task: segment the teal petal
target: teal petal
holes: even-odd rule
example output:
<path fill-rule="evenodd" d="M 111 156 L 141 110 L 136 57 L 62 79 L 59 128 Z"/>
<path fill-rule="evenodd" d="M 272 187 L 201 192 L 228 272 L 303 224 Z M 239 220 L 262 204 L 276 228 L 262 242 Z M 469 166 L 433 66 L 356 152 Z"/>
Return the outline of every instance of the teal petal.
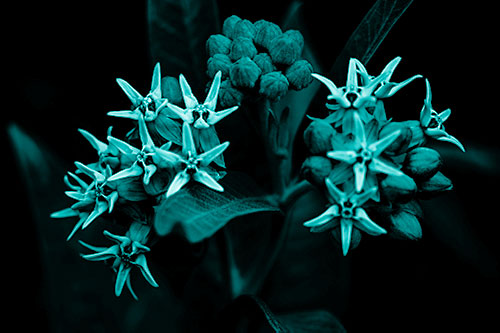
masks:
<path fill-rule="evenodd" d="M 160 62 L 156 63 L 156 64 L 154 68 L 151 86 L 151 92 L 152 96 L 156 99 L 160 99 L 161 97 L 161 77 Z"/>
<path fill-rule="evenodd" d="M 352 117 L 352 132 L 355 138 L 359 143 L 362 147 L 366 147 L 366 142 L 367 144 L 366 137 L 365 128 L 360 116 L 357 112 L 351 111 Z"/>
<path fill-rule="evenodd" d="M 206 152 L 215 147 L 221 144 L 218 136 L 214 126 L 211 126 L 210 128 L 203 130 L 198 130 L 199 138 L 199 142 L 201 147 L 201 151 Z M 214 163 L 223 168 L 226 168 L 223 156 L 224 155 L 220 154 L 213 161 Z"/>
<path fill-rule="evenodd" d="M 193 117 L 184 109 L 180 108 L 180 107 L 170 103 L 167 103 L 167 108 L 175 114 L 181 119 L 185 122 L 189 123 L 190 124 L 194 121 Z"/>
<path fill-rule="evenodd" d="M 135 108 L 136 107 L 142 102 L 143 98 L 143 96 L 136 91 L 128 82 L 122 79 L 118 78 L 117 77 L 116 81 L 127 96 Z"/>
<path fill-rule="evenodd" d="M 349 150 L 348 151 L 336 150 L 337 151 L 331 151 L 326 153 L 327 157 L 350 164 L 352 164 L 355 162 L 358 155 L 355 151 Z"/>
<path fill-rule="evenodd" d="M 141 142 L 143 146 L 152 147 L 154 147 L 154 143 L 150 135 L 145 121 L 143 117 L 141 116 L 138 121 L 139 134 Z"/>
<path fill-rule="evenodd" d="M 87 213 L 81 213 L 80 216 L 79 220 L 75 225 L 70 233 L 66 239 L 66 241 L 70 241 L 71 239 L 77 231 L 81 229 L 81 227 L 85 221 L 88 217 L 89 214 Z"/>
<path fill-rule="evenodd" d="M 402 131 L 398 129 L 390 134 L 375 142 L 370 144 L 368 147 L 369 150 L 372 151 L 375 156 L 377 156 L 381 154 L 384 150 L 398 138 Z"/>
<path fill-rule="evenodd" d="M 358 78 L 357 72 L 356 59 L 352 58 L 349 61 L 347 78 L 346 85 L 348 91 L 355 91 L 358 86 L 358 81 L 357 76 Z"/>
<path fill-rule="evenodd" d="M 201 117 L 194 122 L 193 127 L 197 129 L 206 129 L 210 127 L 210 125 Z"/>
<path fill-rule="evenodd" d="M 193 94 L 191 88 L 188 83 L 183 74 L 179 74 L 179 82 L 183 98 L 185 103 L 186 109 L 192 109 L 199 105 L 199 103 L 195 96 Z"/>
<path fill-rule="evenodd" d="M 131 266 L 121 263 L 118 270 L 115 285 L 115 294 L 117 297 L 121 295 L 122 290 L 125 283 L 129 277 Z"/>
<path fill-rule="evenodd" d="M 79 243 L 86 248 L 95 252 L 101 252 L 106 250 L 110 248 L 106 247 L 97 247 L 84 242 L 80 240 L 78 240 Z"/>
<path fill-rule="evenodd" d="M 383 228 L 379 226 L 369 218 L 366 212 L 363 208 L 358 207 L 356 210 L 355 214 L 356 218 L 356 228 L 357 228 L 371 235 L 376 236 L 387 233 L 387 231 Z"/>
<path fill-rule="evenodd" d="M 431 104 L 432 96 L 430 85 L 428 79 L 425 80 L 426 84 L 426 97 L 424 101 L 424 105 L 420 113 L 420 122 L 422 126 L 424 128 L 428 126 L 431 120 L 432 106 Z"/>
<path fill-rule="evenodd" d="M 386 79 L 388 82 L 391 78 L 394 72 L 394 71 L 401 60 L 402 58 L 399 56 L 397 56 L 386 65 L 382 72 L 383 73 L 387 73 Z"/>
<path fill-rule="evenodd" d="M 131 241 L 128 237 L 124 236 L 116 235 L 106 230 L 104 230 L 103 233 L 104 236 L 120 245 L 125 243 L 126 244 L 130 243 Z"/>
<path fill-rule="evenodd" d="M 69 197 L 75 200 L 81 201 L 85 199 L 86 199 L 86 195 L 84 193 L 77 191 L 65 191 L 65 194 Z"/>
<path fill-rule="evenodd" d="M 178 165 L 183 162 L 185 163 L 188 162 L 184 160 L 181 156 L 177 154 L 163 149 L 157 148 L 155 150 L 155 155 L 153 155 L 153 160 L 159 167 L 164 168 L 174 166 L 174 167 Z"/>
<path fill-rule="evenodd" d="M 133 298 L 137 301 L 139 300 L 138 297 L 134 291 L 131 284 L 130 274 L 129 274 L 126 280 L 126 285 Z"/>
<path fill-rule="evenodd" d="M 122 170 L 115 174 L 110 177 L 109 177 L 108 181 L 114 181 L 125 178 L 131 177 L 135 177 L 139 176 L 143 174 L 143 168 L 138 165 L 137 162 L 134 162 L 131 167 Z"/>
<path fill-rule="evenodd" d="M 109 207 L 108 209 L 108 213 L 111 213 L 113 209 L 115 204 L 119 197 L 117 191 L 114 191 L 106 197 L 106 199 L 108 202 Z"/>
<path fill-rule="evenodd" d="M 177 173 L 176 175 L 169 186 L 169 187 L 166 194 L 166 198 L 167 198 L 173 195 L 179 191 L 184 185 L 188 183 L 191 177 L 184 171 Z"/>
<path fill-rule="evenodd" d="M 191 128 L 189 124 L 185 122 L 184 124 L 183 122 L 182 135 L 182 153 L 186 156 L 190 155 L 194 157 L 197 153 L 196 149 Z"/>
<path fill-rule="evenodd" d="M 347 199 L 347 195 L 336 186 L 333 183 L 329 178 L 326 178 L 325 181 L 326 187 L 328 192 L 331 197 L 336 203 L 340 203 L 345 201 Z"/>
<path fill-rule="evenodd" d="M 363 188 L 366 175 L 367 171 L 367 167 L 366 167 L 365 163 L 355 163 L 353 166 L 354 175 L 355 183 L 355 188 L 357 192 L 360 192 Z"/>
<path fill-rule="evenodd" d="M 103 182 L 105 180 L 105 176 L 98 172 L 79 162 L 75 162 L 76 167 L 81 171 L 90 177 L 94 178 L 95 180 L 99 182 Z"/>
<path fill-rule="evenodd" d="M 351 202 L 356 206 L 361 206 L 368 200 L 373 197 L 374 194 L 377 193 L 378 189 L 376 182 L 372 187 L 364 186 L 368 188 L 359 193 L 357 193 L 351 198 Z M 374 177 L 367 177 L 366 179 L 374 179 Z M 365 179 L 365 183 L 365 185 L 367 181 Z M 372 176 L 374 175 L 370 174 L 368 174 Z"/>
<path fill-rule="evenodd" d="M 71 172 L 68 172 L 68 175 L 72 177 L 79 185 L 82 189 L 86 190 L 87 189 L 89 185 L 80 178 Z"/>
<path fill-rule="evenodd" d="M 141 151 L 135 147 L 124 141 L 111 136 L 108 136 L 108 142 L 116 147 L 121 153 L 131 155 L 136 155 Z"/>
<path fill-rule="evenodd" d="M 442 121 L 440 122 L 445 122 L 449 117 L 451 114 L 451 109 L 447 108 L 449 109 L 447 109 L 443 111 L 438 114 L 438 118 Z"/>
<path fill-rule="evenodd" d="M 208 174 L 209 173 L 204 170 L 200 169 L 198 171 L 193 174 L 193 179 L 198 182 L 208 187 L 213 190 L 220 192 L 224 191 L 223 187 L 219 184 L 217 182 L 213 177 Z"/>
<path fill-rule="evenodd" d="M 92 146 L 99 154 L 103 153 L 107 150 L 108 146 L 104 143 L 99 140 L 93 135 L 87 131 L 82 129 L 78 129 L 78 130 L 89 142 Z"/>
<path fill-rule="evenodd" d="M 67 208 L 65 209 L 51 213 L 50 216 L 52 218 L 62 218 L 75 217 L 79 215 L 79 212 L 71 208 Z"/>
<path fill-rule="evenodd" d="M 144 185 L 148 185 L 153 174 L 156 172 L 157 168 L 154 164 L 150 164 L 145 166 L 143 181 Z"/>
<path fill-rule="evenodd" d="M 369 169 L 375 172 L 381 173 L 389 175 L 399 176 L 404 175 L 404 173 L 398 169 L 386 163 L 380 159 L 378 158 L 373 158 L 370 164 L 368 165 Z"/>
<path fill-rule="evenodd" d="M 108 210 L 109 206 L 109 204 L 105 201 L 97 201 L 96 205 L 95 205 L 94 209 L 88 217 L 82 226 L 82 229 L 84 229 L 90 225 L 94 220 Z"/>
<path fill-rule="evenodd" d="M 209 112 L 209 114 L 207 118 L 207 122 L 209 125 L 213 125 L 219 122 L 219 121 L 235 111 L 239 108 L 239 106 L 235 106 L 221 111 L 215 112 Z"/>
<path fill-rule="evenodd" d="M 134 263 L 139 267 L 141 272 L 143 276 L 150 285 L 154 287 L 159 287 L 159 286 L 153 277 L 148 267 L 145 255 L 141 254 L 137 256 L 137 258 Z"/>
<path fill-rule="evenodd" d="M 333 219 L 338 216 L 339 212 L 339 206 L 335 204 L 333 204 L 324 212 L 320 215 L 314 218 L 303 223 L 304 227 L 319 227 L 329 223 Z"/>
<path fill-rule="evenodd" d="M 462 152 L 465 152 L 465 149 L 461 142 L 457 139 L 451 135 L 447 134 L 446 136 L 442 136 L 435 139 L 442 141 L 449 142 L 456 145 L 456 146 L 460 148 Z"/>
<path fill-rule="evenodd" d="M 350 247 L 352 231 L 353 224 L 351 220 L 347 219 L 341 219 L 340 224 L 342 251 L 344 256 L 347 255 L 348 251 Z"/>
<path fill-rule="evenodd" d="M 209 92 L 205 100 L 204 104 L 210 111 L 214 111 L 216 107 L 218 94 L 220 86 L 222 72 L 218 71 L 214 77 L 213 81 L 210 88 Z"/>
<path fill-rule="evenodd" d="M 226 141 L 227 142 L 225 142 L 214 147 L 206 152 L 202 153 L 198 157 L 200 160 L 200 164 L 203 166 L 207 166 L 226 150 L 230 143 Z"/>
<path fill-rule="evenodd" d="M 101 261 L 113 258 L 116 258 L 118 255 L 120 250 L 118 245 L 114 245 L 110 247 L 105 249 L 105 250 L 94 253 L 93 254 L 81 255 L 81 257 L 89 261 Z"/>

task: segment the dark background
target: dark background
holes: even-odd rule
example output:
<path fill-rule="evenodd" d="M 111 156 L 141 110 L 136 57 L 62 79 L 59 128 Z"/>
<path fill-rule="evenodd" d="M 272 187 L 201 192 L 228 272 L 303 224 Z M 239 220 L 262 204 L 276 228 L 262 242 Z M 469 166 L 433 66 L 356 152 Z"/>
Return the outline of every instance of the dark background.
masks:
<path fill-rule="evenodd" d="M 352 279 L 350 300 L 340 318 L 348 331 L 392 331 L 469 329 L 483 331 L 492 325 L 499 329 L 494 317 L 498 314 L 498 235 L 500 220 L 497 215 L 499 175 L 497 165 L 499 159 L 498 114 L 497 8 L 484 2 L 433 2 L 416 0 L 397 23 L 368 65 L 369 72 L 379 72 L 387 62 L 399 54 L 403 59 L 393 78 L 399 81 L 418 73 L 430 79 L 433 92 L 433 104 L 436 110 L 452 109 L 452 116 L 447 123 L 447 129 L 463 142 L 468 151 L 465 159 L 444 145 L 445 174 L 454 181 L 455 189 L 451 197 L 458 205 L 444 208 L 441 218 L 446 220 L 459 207 L 459 218 L 466 221 L 466 233 L 474 239 L 472 247 L 456 251 L 454 243 L 444 243 L 433 233 L 424 231 L 424 238 L 419 242 L 372 241 L 352 253 Z M 44 2 L 29 1 L 14 5 L 9 11 L 17 19 L 4 30 L 4 72 L 3 121 L 7 124 L 14 122 L 69 161 L 83 160 L 94 152 L 82 148 L 82 140 L 76 129 L 84 128 L 94 133 L 104 133 L 113 120 L 106 116 L 107 111 L 127 106 L 127 100 L 115 81 L 116 76 L 124 78 L 140 91 L 148 91 L 153 65 L 149 51 L 145 1 L 117 1 L 73 3 L 60 1 Z M 11 285 L 16 297 L 10 303 L 18 315 L 14 317 L 18 323 L 27 318 L 45 328 L 47 318 L 39 290 L 44 270 L 37 257 L 37 236 L 27 205 L 27 195 L 8 144 L 6 131 L 2 131 L 4 154 L 6 206 L 3 211 L 16 212 L 2 222 L 6 228 L 2 238 L 8 245 L 4 252 L 4 273 L 12 278 Z M 310 1 L 304 7 L 304 18 L 308 32 L 306 42 L 312 46 L 323 68 L 328 69 L 347 39 L 373 2 Z M 263 18 L 279 23 L 289 1 L 259 1 L 240 2 L 218 1 L 222 19 L 234 13 L 252 21 Z M 393 116 L 396 120 L 417 119 L 425 93 L 423 81 L 419 81 L 396 96 L 396 105 L 409 105 Z"/>

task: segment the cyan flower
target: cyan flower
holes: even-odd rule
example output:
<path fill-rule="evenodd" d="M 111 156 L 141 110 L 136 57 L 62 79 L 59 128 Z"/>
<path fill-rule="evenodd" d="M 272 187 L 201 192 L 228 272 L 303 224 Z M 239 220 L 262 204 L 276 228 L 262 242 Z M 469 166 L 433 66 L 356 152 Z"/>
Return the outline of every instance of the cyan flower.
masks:
<path fill-rule="evenodd" d="M 410 83 L 414 80 L 423 76 L 421 75 L 415 75 L 410 78 L 399 83 L 391 82 L 390 81 L 391 78 L 395 69 L 401 60 L 401 57 L 397 57 L 390 61 L 386 66 L 382 72 L 381 75 L 385 73 L 385 79 L 380 82 L 380 86 L 374 91 L 374 96 L 380 99 L 390 97 L 394 95 L 398 91 Z M 370 85 L 375 78 L 374 76 L 369 75 L 365 67 L 361 62 L 356 59 L 356 64 L 361 77 L 362 83 L 364 85 Z"/>
<path fill-rule="evenodd" d="M 221 73 L 219 70 L 215 76 L 208 94 L 203 104 L 200 104 L 192 92 L 191 88 L 183 75 L 180 74 L 179 79 L 181 90 L 186 108 L 183 109 L 173 104 L 167 103 L 169 109 L 181 118 L 185 122 L 198 129 L 205 129 L 216 123 L 236 110 L 239 106 L 235 106 L 221 111 L 215 112 L 216 104 L 221 81 Z"/>
<path fill-rule="evenodd" d="M 147 238 L 143 236 L 145 232 L 144 230 L 149 231 L 150 227 L 137 222 L 134 222 L 125 236 L 115 235 L 107 231 L 103 232 L 105 236 L 117 243 L 110 247 L 98 247 L 90 245 L 82 241 L 79 241 L 81 245 L 95 252 L 91 254 L 82 255 L 82 258 L 91 261 L 104 261 L 110 259 L 114 259 L 112 266 L 117 275 L 115 285 L 115 295 L 120 297 L 125 283 L 135 300 L 139 300 L 132 288 L 130 280 L 130 272 L 133 267 L 137 267 L 140 271 L 148 283 L 154 287 L 159 287 L 152 275 L 148 267 L 145 255 L 144 253 L 149 252 L 151 249 L 144 244 Z"/>
<path fill-rule="evenodd" d="M 72 189 L 64 193 L 69 197 L 78 201 L 69 208 L 58 211 L 51 214 L 51 218 L 61 218 L 74 217 L 78 216 L 79 220 L 66 240 L 70 240 L 77 230 L 84 229 L 98 217 L 107 211 L 111 213 L 119 196 L 114 184 L 108 182 L 112 172 L 109 165 L 102 173 L 87 166 L 79 162 L 75 162 L 77 169 L 93 179 L 92 183 L 88 184 L 71 172 L 67 172 L 79 185 L 74 185 L 69 181 L 69 177 L 65 175 L 65 182 Z"/>
<path fill-rule="evenodd" d="M 326 107 L 331 110 L 336 111 L 324 119 L 338 126 L 341 122 L 343 125 L 352 120 L 352 116 L 353 110 L 358 112 L 361 118 L 365 123 L 372 119 L 372 116 L 366 111 L 365 107 L 369 105 L 374 105 L 376 98 L 373 94 L 376 88 L 385 80 L 389 74 L 388 72 L 382 72 L 379 76 L 368 82 L 364 82 L 361 86 L 358 83 L 358 74 L 357 67 L 358 59 L 350 58 L 346 86 L 339 89 L 330 79 L 316 73 L 310 74 L 315 78 L 324 84 L 329 89 L 331 94 L 327 98 L 331 103 L 326 103 Z"/>
<path fill-rule="evenodd" d="M 421 125 L 424 129 L 424 133 L 428 136 L 441 141 L 451 142 L 461 149 L 464 153 L 465 149 L 458 139 L 447 133 L 443 124 L 449 117 L 451 114 L 451 110 L 447 109 L 439 113 L 434 110 L 431 103 L 432 99 L 432 94 L 430 84 L 426 78 L 426 98 L 422 109 L 420 115 L 420 121 Z"/>
<path fill-rule="evenodd" d="M 136 148 L 124 141 L 113 137 L 108 137 L 108 141 L 114 144 L 119 149 L 121 153 L 130 156 L 134 161 L 131 166 L 118 172 L 110 177 L 108 181 L 112 181 L 124 178 L 143 175 L 143 181 L 144 185 L 149 184 L 151 177 L 157 170 L 159 166 L 164 167 L 169 165 L 169 161 L 167 161 L 157 152 L 164 150 L 168 150 L 171 144 L 170 142 L 164 145 L 160 148 L 156 147 L 148 131 L 144 118 L 141 115 L 138 119 L 139 134 L 142 145 L 141 149 Z"/>
<path fill-rule="evenodd" d="M 398 176 L 403 174 L 400 170 L 389 164 L 380 157 L 381 153 L 400 135 L 400 130 L 395 131 L 376 141 L 373 137 L 367 138 L 364 125 L 357 113 L 353 113 L 354 127 L 353 125 L 354 142 L 350 145 L 346 145 L 340 149 L 334 146 L 334 150 L 327 153 L 327 157 L 344 162 L 352 166 L 354 173 L 356 191 L 360 192 L 363 188 L 368 171 Z"/>
<path fill-rule="evenodd" d="M 311 232 L 322 232 L 340 226 L 340 231 L 343 255 L 346 255 L 350 246 L 353 227 L 375 236 L 385 234 L 386 230 L 378 225 L 370 219 L 365 210 L 361 207 L 373 194 L 378 189 L 374 187 L 359 193 L 350 192 L 349 194 L 342 191 L 332 183 L 328 177 L 325 182 L 331 204 L 326 211 L 317 217 L 303 223 L 304 226 L 309 227 Z"/>
<path fill-rule="evenodd" d="M 132 104 L 133 110 L 113 111 L 108 112 L 108 115 L 113 116 L 138 120 L 140 116 L 143 116 L 146 121 L 152 121 L 156 119 L 159 113 L 167 104 L 168 100 L 162 97 L 161 82 L 160 63 L 157 63 L 154 69 L 153 74 L 150 92 L 144 97 L 133 88 L 129 83 L 122 79 L 118 78 L 116 81 L 130 100 Z"/>
<path fill-rule="evenodd" d="M 164 159 L 170 161 L 176 168 L 180 168 L 183 170 L 178 172 L 172 181 L 166 193 L 167 198 L 174 194 L 192 179 L 216 191 L 222 192 L 224 189 L 210 174 L 209 164 L 217 158 L 228 146 L 229 142 L 222 143 L 207 151 L 198 155 L 194 142 L 190 126 L 188 123 L 184 123 L 183 126 L 182 138 L 183 142 L 181 154 L 165 151 L 160 152 Z"/>
<path fill-rule="evenodd" d="M 105 143 L 96 138 L 96 137 L 87 131 L 82 129 L 78 129 L 78 130 L 92 146 L 97 152 L 99 157 L 99 162 L 87 165 L 90 167 L 98 171 L 105 171 L 107 164 L 113 169 L 117 167 L 120 163 L 119 158 L 119 151 L 114 145 Z M 111 134 L 112 127 L 109 127 L 108 132 L 108 136 L 112 135 Z"/>

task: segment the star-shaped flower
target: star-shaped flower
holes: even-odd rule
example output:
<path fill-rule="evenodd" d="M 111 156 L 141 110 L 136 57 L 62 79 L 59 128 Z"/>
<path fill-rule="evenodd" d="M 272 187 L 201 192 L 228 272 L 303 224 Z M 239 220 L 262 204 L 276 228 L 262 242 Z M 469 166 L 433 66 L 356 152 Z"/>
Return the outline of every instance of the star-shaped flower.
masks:
<path fill-rule="evenodd" d="M 98 171 L 105 171 L 107 164 L 113 169 L 119 165 L 119 151 L 114 145 L 105 143 L 96 138 L 96 137 L 87 131 L 82 129 L 78 129 L 78 130 L 92 146 L 97 152 L 99 157 L 99 161 L 88 165 L 89 167 Z M 112 128 L 111 126 L 108 130 L 108 135 L 110 137 Z"/>
<path fill-rule="evenodd" d="M 357 113 L 354 114 L 354 125 L 353 130 L 354 138 L 354 142 L 349 149 L 345 150 L 334 147 L 334 150 L 327 153 L 327 157 L 352 165 L 355 178 L 355 189 L 359 193 L 363 188 L 368 171 L 398 176 L 403 174 L 403 172 L 389 164 L 380 157 L 381 153 L 400 135 L 400 130 L 395 131 L 382 138 L 375 141 L 371 138 L 368 141 L 365 131 L 364 125 Z"/>
<path fill-rule="evenodd" d="M 397 57 L 388 63 L 382 72 L 381 75 L 385 74 L 385 79 L 380 82 L 380 86 L 374 91 L 374 96 L 380 99 L 390 97 L 394 95 L 398 91 L 410 83 L 414 80 L 418 78 L 422 78 L 422 75 L 417 74 L 408 79 L 401 82 L 400 83 L 390 82 L 390 80 L 397 66 L 401 60 L 401 57 Z M 370 85 L 376 78 L 375 76 L 369 75 L 365 67 L 361 62 L 356 59 L 356 64 L 361 77 L 362 85 Z"/>
<path fill-rule="evenodd" d="M 132 288 L 130 280 L 130 272 L 133 267 L 137 267 L 140 271 L 148 283 L 154 287 L 159 287 L 152 275 L 148 267 L 145 255 L 144 253 L 149 252 L 150 248 L 143 244 L 144 240 L 138 240 L 132 231 L 138 227 L 132 227 L 125 236 L 115 235 L 107 231 L 103 232 L 105 236 L 117 243 L 110 247 L 98 247 L 90 245 L 82 241 L 79 241 L 81 245 L 95 252 L 91 254 L 82 255 L 83 258 L 90 261 L 104 261 L 110 259 L 114 259 L 112 266 L 117 275 L 115 285 L 115 295 L 120 297 L 125 283 L 133 297 L 137 300 L 138 298 Z M 133 226 L 140 223 L 134 222 Z M 142 228 L 149 228 L 146 225 Z"/>
<path fill-rule="evenodd" d="M 179 80 L 180 86 L 186 109 L 184 109 L 172 104 L 168 103 L 168 108 L 176 114 L 185 122 L 198 129 L 206 129 L 220 121 L 222 119 L 238 109 L 238 105 L 221 111 L 215 112 L 216 104 L 221 81 L 221 71 L 218 71 L 215 76 L 208 94 L 203 104 L 200 104 L 192 92 L 191 88 L 183 75 L 180 73 Z"/>
<path fill-rule="evenodd" d="M 168 166 L 169 161 L 165 160 L 158 152 L 162 150 L 169 150 L 171 143 L 167 143 L 160 148 L 156 147 L 148 131 L 144 118 L 141 115 L 138 119 L 139 134 L 142 145 L 141 149 L 134 147 L 126 142 L 116 138 L 109 136 L 108 141 L 114 144 L 122 154 L 129 156 L 133 161 L 131 166 L 118 172 L 110 177 L 108 181 L 112 181 L 124 178 L 143 175 L 143 182 L 145 185 L 149 184 L 152 175 L 157 171 L 158 167 L 163 167 Z"/>
<path fill-rule="evenodd" d="M 340 226 L 340 230 L 342 249 L 344 256 L 348 253 L 351 241 L 351 236 L 353 227 L 375 236 L 387 233 L 385 229 L 379 226 L 369 218 L 365 210 L 361 207 L 377 189 L 373 188 L 364 191 L 360 193 L 351 192 L 348 194 L 342 191 L 331 182 L 329 178 L 326 178 L 325 183 L 331 204 L 326 211 L 317 217 L 303 223 L 304 226 L 309 227 L 311 232 L 322 232 Z"/>
<path fill-rule="evenodd" d="M 460 141 L 451 135 L 446 132 L 443 123 L 448 119 L 451 114 L 451 110 L 447 109 L 439 113 L 434 110 L 431 103 L 432 99 L 432 94 L 430 84 L 426 78 L 426 98 L 422 109 L 420 115 L 420 121 L 421 125 L 424 129 L 424 133 L 428 136 L 438 140 L 443 141 L 449 142 L 454 144 L 458 147 L 465 153 L 465 149 Z"/>
<path fill-rule="evenodd" d="M 343 126 L 346 121 L 345 114 L 347 110 L 356 110 L 359 115 L 364 122 L 368 121 L 373 117 L 366 111 L 365 107 L 375 103 L 376 98 L 373 94 L 376 88 L 385 80 L 389 74 L 388 72 L 383 72 L 377 77 L 369 81 L 363 82 L 363 85 L 359 85 L 358 78 L 357 64 L 359 61 L 354 58 L 350 58 L 346 86 L 339 88 L 329 79 L 316 73 L 310 74 L 315 78 L 324 84 L 329 89 L 331 94 L 327 98 L 331 103 L 326 103 L 326 107 L 331 110 L 336 111 L 324 119 L 337 126 L 342 122 Z"/>
<path fill-rule="evenodd" d="M 138 120 L 140 116 L 143 116 L 146 121 L 152 121 L 156 119 L 160 111 L 167 105 L 168 101 L 166 98 L 162 98 L 161 85 L 161 80 L 160 65 L 158 62 L 154 68 L 150 92 L 144 97 L 126 81 L 120 78 L 116 79 L 117 82 L 130 100 L 132 104 L 132 110 L 114 111 L 109 111 L 107 115 Z"/>
<path fill-rule="evenodd" d="M 86 228 L 91 223 L 98 217 L 107 211 L 111 213 L 119 196 L 114 185 L 108 182 L 111 175 L 111 170 L 109 165 L 103 173 L 90 168 L 79 162 L 75 162 L 77 169 L 92 178 L 93 182 L 88 184 L 71 172 L 67 172 L 79 185 L 72 184 L 66 175 L 65 182 L 72 189 L 64 193 L 71 198 L 78 201 L 69 208 L 58 211 L 51 214 L 51 218 L 61 218 L 74 217 L 78 216 L 79 220 L 66 240 L 70 240 L 77 230 Z"/>
<path fill-rule="evenodd" d="M 208 151 L 201 154 L 197 153 L 189 123 L 183 123 L 182 139 L 183 143 L 182 150 L 180 154 L 168 151 L 163 151 L 159 152 L 164 159 L 170 161 L 176 168 L 180 170 L 173 179 L 170 184 L 166 194 L 167 198 L 174 194 L 192 179 L 216 191 L 222 192 L 224 189 L 210 174 L 211 170 L 208 165 L 228 147 L 229 142 L 225 142 L 216 146 Z"/>

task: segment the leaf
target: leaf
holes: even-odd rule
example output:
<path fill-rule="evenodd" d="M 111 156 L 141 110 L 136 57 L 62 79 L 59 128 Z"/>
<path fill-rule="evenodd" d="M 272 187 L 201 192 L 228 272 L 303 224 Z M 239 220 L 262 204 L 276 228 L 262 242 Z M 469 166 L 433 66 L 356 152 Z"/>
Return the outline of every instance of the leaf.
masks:
<path fill-rule="evenodd" d="M 148 0 L 147 11 L 151 52 L 153 60 L 162 64 L 162 73 L 176 77 L 181 73 L 187 77 L 193 89 L 199 91 L 204 88 L 205 76 L 205 51 L 205 42 L 211 34 L 217 33 L 220 27 L 217 5 L 215 0 Z"/>
<path fill-rule="evenodd" d="M 215 192 L 204 186 L 194 183 L 180 191 L 156 208 L 154 225 L 158 234 L 163 236 L 171 232 L 175 226 L 180 225 L 185 237 L 193 244 L 211 236 L 235 217 L 265 211 L 279 211 L 276 205 L 269 202 L 262 194 L 250 178 L 241 173 L 229 173 L 219 182 L 223 187 L 225 192 Z"/>

